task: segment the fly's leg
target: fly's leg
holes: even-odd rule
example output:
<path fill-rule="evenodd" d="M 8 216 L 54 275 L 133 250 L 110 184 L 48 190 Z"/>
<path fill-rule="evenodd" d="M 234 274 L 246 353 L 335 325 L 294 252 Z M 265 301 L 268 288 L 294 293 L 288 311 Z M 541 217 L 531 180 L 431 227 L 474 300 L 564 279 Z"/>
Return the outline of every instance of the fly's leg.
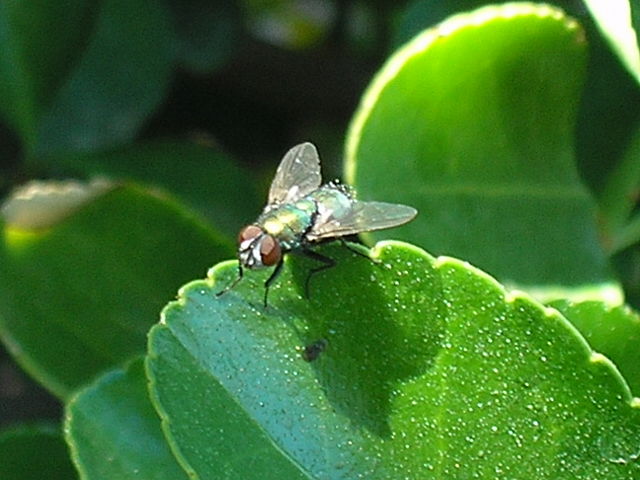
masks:
<path fill-rule="evenodd" d="M 283 263 L 283 259 L 280 259 L 269 278 L 265 281 L 264 286 L 265 290 L 264 295 L 264 308 L 266 309 L 268 304 L 267 303 L 268 291 L 271 284 L 275 281 L 277 277 L 280 273 L 282 269 Z"/>
<path fill-rule="evenodd" d="M 355 248 L 343 238 L 338 236 L 337 240 L 339 240 L 342 245 L 353 253 L 358 255 L 359 256 L 367 259 L 373 263 L 379 263 L 378 261 L 372 258 L 368 255 L 362 252 Z"/>
<path fill-rule="evenodd" d="M 300 252 L 309 258 L 317 261 L 323 263 L 321 266 L 311 269 L 306 279 L 305 284 L 305 297 L 310 298 L 309 292 L 309 288 L 310 280 L 313 275 L 329 268 L 334 267 L 337 263 L 334 259 L 320 254 L 307 248 L 303 248 Z"/>
<path fill-rule="evenodd" d="M 238 265 L 238 275 L 236 279 L 221 291 L 216 293 L 216 297 L 219 297 L 232 289 L 242 280 L 243 276 L 243 269 L 240 263 Z"/>

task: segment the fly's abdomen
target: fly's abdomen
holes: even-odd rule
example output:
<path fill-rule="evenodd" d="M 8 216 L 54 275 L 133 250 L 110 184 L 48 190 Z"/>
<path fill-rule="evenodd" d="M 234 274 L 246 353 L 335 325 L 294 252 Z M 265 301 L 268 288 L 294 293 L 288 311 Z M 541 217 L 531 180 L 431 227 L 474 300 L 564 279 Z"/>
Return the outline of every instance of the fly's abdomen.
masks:
<path fill-rule="evenodd" d="M 351 209 L 354 201 L 348 192 L 341 188 L 332 184 L 328 184 L 309 195 L 317 205 L 317 215 L 315 221 L 321 224 L 325 223 L 332 218 L 343 218 Z"/>

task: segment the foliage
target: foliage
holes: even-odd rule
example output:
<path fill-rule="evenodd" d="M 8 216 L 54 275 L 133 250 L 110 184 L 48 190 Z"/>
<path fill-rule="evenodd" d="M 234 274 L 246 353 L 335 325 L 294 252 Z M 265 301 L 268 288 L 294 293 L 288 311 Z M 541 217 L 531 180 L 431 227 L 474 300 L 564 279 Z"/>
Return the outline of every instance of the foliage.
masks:
<path fill-rule="evenodd" d="M 330 479 L 461 478 L 640 479 L 640 319 L 633 309 L 640 304 L 640 221 L 636 202 L 640 176 L 640 58 L 637 35 L 640 6 L 634 1 L 534 4 L 485 5 L 480 1 L 343 2 L 257 1 L 232 2 L 121 0 L 53 2 L 8 0 L 0 4 L 0 175 L 4 198 L 0 252 L 0 338 L 16 364 L 2 363 L 0 397 L 20 399 L 19 364 L 65 411 L 48 423 L 9 424 L 25 417 L 19 411 L 3 414 L 1 478 L 164 479 L 307 478 Z M 327 181 L 341 170 L 360 198 L 416 206 L 420 215 L 405 227 L 362 236 L 371 248 L 333 244 L 317 247 L 338 265 L 313 277 L 308 296 L 304 284 L 314 261 L 290 254 L 263 307 L 263 284 L 271 271 L 250 271 L 230 292 L 217 296 L 238 275 L 233 246 L 238 227 L 255 219 L 278 159 L 293 144 L 309 140 L 318 145 Z"/>

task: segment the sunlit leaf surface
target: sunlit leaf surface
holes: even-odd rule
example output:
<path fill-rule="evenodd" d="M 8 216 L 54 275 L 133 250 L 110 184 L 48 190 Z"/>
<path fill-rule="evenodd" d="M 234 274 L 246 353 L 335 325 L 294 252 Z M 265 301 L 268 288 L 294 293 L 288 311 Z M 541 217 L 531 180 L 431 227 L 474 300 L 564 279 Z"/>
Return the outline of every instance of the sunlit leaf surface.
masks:
<path fill-rule="evenodd" d="M 508 294 L 492 278 L 462 262 L 446 258 L 435 259 L 413 246 L 397 243 L 381 243 L 371 252 L 376 264 L 337 245 L 321 250 L 339 261 L 339 265 L 312 278 L 310 300 L 301 296 L 310 261 L 292 258 L 270 293 L 268 308 L 262 307 L 264 273 L 250 272 L 235 289 L 221 297 L 214 296 L 237 275 L 233 261 L 215 267 L 209 280 L 192 282 L 183 288 L 178 301 L 165 308 L 162 322 L 151 331 L 147 365 L 154 400 L 174 451 L 202 478 L 307 478 L 330 479 L 451 478 L 512 478 L 632 479 L 639 475 L 640 410 L 633 406 L 629 389 L 607 359 L 594 353 L 574 328 L 554 310 L 545 308 L 523 295 Z M 324 341 L 324 348 L 311 363 L 303 359 L 304 347 Z"/>

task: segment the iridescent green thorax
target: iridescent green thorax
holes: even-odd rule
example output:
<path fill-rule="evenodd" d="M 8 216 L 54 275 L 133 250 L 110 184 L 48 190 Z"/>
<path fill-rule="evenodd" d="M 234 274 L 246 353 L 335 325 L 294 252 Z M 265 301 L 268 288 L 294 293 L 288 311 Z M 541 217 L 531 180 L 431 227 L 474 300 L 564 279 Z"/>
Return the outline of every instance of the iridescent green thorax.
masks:
<path fill-rule="evenodd" d="M 294 203 L 267 207 L 256 222 L 267 233 L 276 238 L 284 251 L 295 249 L 301 246 L 305 239 L 305 235 L 312 229 L 314 224 L 318 219 L 327 217 L 336 214 L 340 215 L 351 207 L 352 199 L 347 189 L 333 184 L 327 184 Z"/>
<path fill-rule="evenodd" d="M 299 247 L 302 241 L 302 237 L 311 224 L 316 210 L 316 205 L 314 201 L 310 199 L 305 198 L 293 204 L 287 204 L 266 210 L 258 219 L 256 223 L 262 227 L 264 231 L 277 239 L 283 250 L 291 250 Z"/>

